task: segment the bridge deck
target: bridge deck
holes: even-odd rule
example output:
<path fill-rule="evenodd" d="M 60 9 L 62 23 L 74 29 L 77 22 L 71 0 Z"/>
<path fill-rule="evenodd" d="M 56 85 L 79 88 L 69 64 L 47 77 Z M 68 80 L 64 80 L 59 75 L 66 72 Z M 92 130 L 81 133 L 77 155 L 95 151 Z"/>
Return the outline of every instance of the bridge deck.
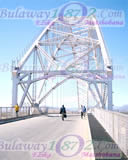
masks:
<path fill-rule="evenodd" d="M 110 148 L 112 143 L 112 145 L 116 146 L 115 143 L 95 118 L 90 114 L 83 119 L 80 119 L 80 116 L 76 115 L 77 116 L 69 115 L 65 121 L 62 121 L 60 116 L 53 114 L 55 115 L 43 116 L 36 117 L 29 119 L 23 119 L 19 121 L 16 121 L 12 123 L 8 123 L 0 126 L 0 160 L 33 160 L 38 159 L 63 160 L 95 160 L 93 159 L 100 160 L 128 160 L 119 148 Z M 105 152 L 121 154 L 117 156 L 111 158 L 99 157 L 95 155 L 100 152 L 101 153 L 107 153 Z M 28 148 L 28 144 L 29 146 L 31 148 Z M 26 149 L 25 147 L 26 144 Z M 110 147 L 105 147 L 108 146 Z"/>
<path fill-rule="evenodd" d="M 36 117 L 29 119 L 18 121 L 12 123 L 8 123 L 3 125 L 0 125 L 0 140 L 1 138 L 0 147 L 1 151 L 0 152 L 0 159 L 3 160 L 28 160 L 39 159 L 46 160 L 44 159 L 57 160 L 81 160 L 92 160 L 96 159 L 92 156 L 93 157 L 88 157 L 84 155 L 87 145 L 85 144 L 90 144 L 89 148 L 87 151 L 94 155 L 93 147 L 91 143 L 91 137 L 89 125 L 87 116 L 85 119 L 80 119 L 80 116 L 68 116 L 68 118 L 64 121 L 62 121 L 60 116 L 54 115 L 48 116 L 50 117 L 44 116 Z M 30 152 L 26 151 L 25 150 L 24 146 L 28 144 L 33 144 L 33 148 L 29 149 L 31 150 Z M 10 146 L 5 145 L 5 143 L 10 143 Z M 61 141 L 62 137 L 64 137 L 65 138 Z M 66 137 L 63 136 L 68 136 Z M 8 152 L 7 150 L 8 147 Z"/>

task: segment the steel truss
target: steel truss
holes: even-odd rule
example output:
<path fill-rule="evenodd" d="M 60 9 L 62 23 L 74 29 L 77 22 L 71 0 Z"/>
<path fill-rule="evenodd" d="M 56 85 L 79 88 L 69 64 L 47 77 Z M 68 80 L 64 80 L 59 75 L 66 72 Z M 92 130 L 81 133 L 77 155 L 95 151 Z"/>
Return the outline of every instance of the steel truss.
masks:
<path fill-rule="evenodd" d="M 12 73 L 13 77 L 12 106 L 18 103 L 21 108 L 24 104 L 26 99 L 32 107 L 36 103 L 40 105 L 48 96 L 54 90 L 70 79 L 76 79 L 77 85 L 78 105 L 84 104 L 88 106 L 95 106 L 102 107 L 107 109 L 112 110 L 112 77 L 113 73 L 112 66 L 103 38 L 101 31 L 99 26 L 94 23 L 96 25 L 86 25 L 82 22 L 78 24 L 66 24 L 61 21 L 57 18 L 50 23 L 41 33 L 29 49 L 18 63 L 13 69 Z M 59 82 L 55 84 L 50 85 L 49 80 L 57 77 L 61 77 Z M 23 93 L 20 97 L 19 95 L 19 87 L 22 89 Z M 96 20 L 93 16 L 88 18 L 96 22 Z M 50 88 L 44 93 L 46 85 Z M 69 20 L 71 23 L 71 18 Z M 66 20 L 68 23 L 68 19 Z"/>

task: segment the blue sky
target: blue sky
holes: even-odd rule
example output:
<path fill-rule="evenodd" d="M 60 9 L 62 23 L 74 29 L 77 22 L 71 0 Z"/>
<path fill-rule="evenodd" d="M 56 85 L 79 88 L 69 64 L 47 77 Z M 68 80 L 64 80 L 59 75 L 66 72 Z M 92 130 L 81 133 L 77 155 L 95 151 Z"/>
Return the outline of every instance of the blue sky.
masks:
<path fill-rule="evenodd" d="M 127 8 L 128 4 L 128 0 L 110 0 L 112 1 L 104 0 L 78 0 L 86 6 L 94 7 L 98 9 L 104 9 L 123 10 L 125 14 L 125 27 L 102 27 L 102 30 L 107 47 L 110 55 L 113 61 L 114 66 L 115 80 L 114 79 L 113 84 L 114 106 L 120 106 L 128 103 L 127 97 L 128 91 L 128 43 L 127 45 L 128 39 L 128 10 Z M 28 46 L 35 35 L 37 35 L 41 28 L 35 25 L 32 20 L 16 20 L 0 19 L 0 91 L 1 89 L 0 96 L 0 105 L 11 104 L 11 91 L 12 89 L 11 72 L 9 72 L 6 66 L 5 66 L 3 70 L 3 65 L 7 65 L 11 66 L 11 60 L 13 59 L 23 52 L 24 48 Z M 0 8 L 15 9 L 19 7 L 23 7 L 30 10 L 48 10 L 59 7 L 69 1 L 65 0 L 49 0 L 45 1 L 41 0 L 37 0 L 33 1 L 29 0 L 10 0 L 12 1 L 6 0 L 0 0 Z"/>

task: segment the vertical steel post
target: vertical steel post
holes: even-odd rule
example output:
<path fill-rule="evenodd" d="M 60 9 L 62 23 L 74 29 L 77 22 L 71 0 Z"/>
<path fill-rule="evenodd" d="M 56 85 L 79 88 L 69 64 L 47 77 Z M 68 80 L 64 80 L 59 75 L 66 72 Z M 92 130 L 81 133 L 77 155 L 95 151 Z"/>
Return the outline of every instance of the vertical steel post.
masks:
<path fill-rule="evenodd" d="M 78 104 L 78 110 L 80 110 L 80 105 L 79 92 L 79 88 L 78 84 L 79 85 L 77 80 L 77 92 Z"/>
<path fill-rule="evenodd" d="M 113 106 L 112 93 L 112 81 L 110 79 L 108 82 L 108 110 L 113 110 Z"/>
<path fill-rule="evenodd" d="M 16 70 L 12 72 L 13 85 L 12 90 L 12 106 L 16 105 L 18 102 L 18 94 L 17 96 L 18 90 L 18 82 L 17 71 Z"/>

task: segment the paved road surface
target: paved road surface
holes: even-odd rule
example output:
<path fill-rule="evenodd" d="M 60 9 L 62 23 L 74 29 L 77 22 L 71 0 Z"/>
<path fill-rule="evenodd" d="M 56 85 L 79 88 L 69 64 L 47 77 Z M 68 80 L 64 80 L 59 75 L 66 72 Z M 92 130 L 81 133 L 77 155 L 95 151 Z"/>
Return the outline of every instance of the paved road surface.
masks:
<path fill-rule="evenodd" d="M 62 121 L 61 118 L 56 115 L 52 116 L 48 116 L 50 117 L 45 116 L 35 117 L 30 119 L 18 121 L 1 125 L 0 126 L 0 160 L 48 160 L 46 159 L 53 160 L 86 160 L 91 160 L 95 158 L 85 158 L 82 153 L 84 152 L 85 145 L 87 141 L 91 141 L 90 128 L 89 130 L 88 120 L 87 116 L 86 118 L 82 120 L 79 116 L 72 116 L 68 117 L 65 121 Z M 93 146 L 90 146 L 90 152 L 93 152 Z"/>

